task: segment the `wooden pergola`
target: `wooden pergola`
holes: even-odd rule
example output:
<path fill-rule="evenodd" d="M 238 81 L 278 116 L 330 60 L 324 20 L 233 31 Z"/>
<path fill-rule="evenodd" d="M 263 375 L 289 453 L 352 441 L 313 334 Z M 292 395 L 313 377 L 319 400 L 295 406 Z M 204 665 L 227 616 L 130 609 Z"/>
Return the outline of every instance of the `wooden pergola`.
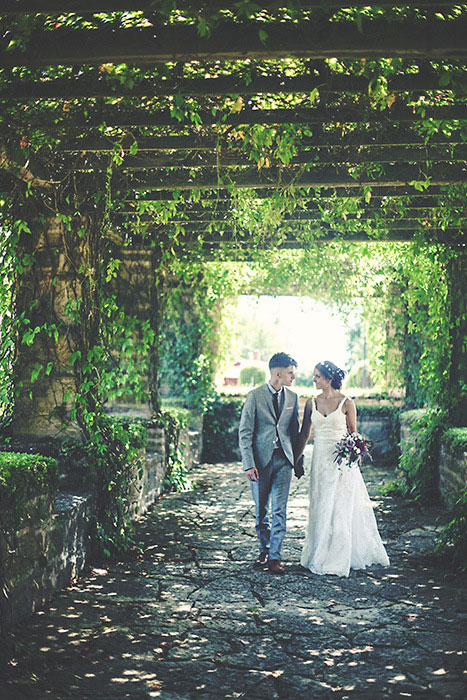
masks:
<path fill-rule="evenodd" d="M 279 1 L 261 2 L 270 19 L 237 20 L 228 14 L 202 37 L 194 24 L 164 20 L 157 12 L 158 3 L 141 0 L 97 1 L 5 0 L 1 13 L 13 17 L 35 14 L 43 28 L 33 32 L 24 46 L 9 47 L 7 35 L 0 50 L 0 65 L 9 76 L 0 97 L 15 106 L 24 105 L 25 115 L 37 105 L 50 106 L 51 119 L 56 120 L 57 138 L 54 151 L 29 153 L 26 162 L 17 162 L 40 188 L 60 178 L 55 174 L 67 167 L 82 184 L 108 166 L 108 154 L 120 148 L 121 164 L 113 171 L 112 190 L 125 200 L 110 222 L 114 229 L 123 231 L 143 225 L 162 237 L 174 226 L 183 226 L 186 243 L 204 231 L 207 249 L 234 238 L 247 245 L 249 232 L 235 217 L 235 193 L 239 190 L 253 191 L 255 199 L 265 199 L 275 191 L 300 193 L 301 209 L 282 217 L 288 232 L 283 247 L 304 246 L 303 238 L 295 233 L 306 230 L 322 240 L 337 237 L 353 240 L 368 239 L 368 228 L 355 229 L 355 219 L 377 229 L 381 240 L 411 240 L 417 231 L 448 244 L 462 242 L 466 215 L 463 192 L 467 179 L 466 154 L 467 10 L 445 19 L 453 3 L 418 1 L 410 11 L 391 23 L 385 15 L 358 23 L 335 17 L 349 3 L 301 1 L 299 18 L 287 18 Z M 298 144 L 289 163 L 270 153 L 263 162 L 255 162 L 244 148 L 244 137 L 249 130 L 268 127 L 280 136 L 283 125 L 294 125 Z M 140 25 L 123 28 L 101 23 L 88 29 L 64 27 L 60 18 L 53 27 L 49 19 L 69 12 L 85 18 L 103 12 L 142 11 Z M 399 58 L 401 68 L 387 77 L 386 93 L 391 96 L 385 107 L 372 98 L 373 83 L 356 65 L 380 58 Z M 344 198 L 360 201 L 362 212 L 335 223 L 322 224 L 322 207 Z M 459 186 L 459 216 L 455 226 L 439 224 L 446 186 Z M 162 223 L 151 213 L 136 217 L 143 203 L 167 201 L 179 200 L 176 216 Z M 132 83 L 114 78 L 110 65 L 139 66 L 142 76 Z M 229 8 L 227 3 L 196 0 L 177 4 L 193 12 Z M 377 4 L 384 11 L 399 6 L 383 0 Z M 430 135 L 419 126 L 428 122 L 434 126 Z M 7 189 L 10 175 L 3 175 L 0 185 Z M 351 2 L 350 7 L 365 7 L 367 2 Z M 193 200 L 193 192 L 199 192 L 202 202 Z M 189 108 L 196 99 L 196 113 Z"/>
<path fill-rule="evenodd" d="M 324 241 L 425 241 L 450 246 L 455 251 L 449 271 L 450 297 L 445 310 L 452 322 L 452 386 L 465 386 L 464 327 L 456 321 L 465 317 L 466 136 L 467 106 L 467 5 L 421 0 L 407 6 L 381 0 L 374 7 L 362 1 L 265 0 L 261 3 L 196 0 L 165 2 L 156 0 L 5 0 L 0 11 L 0 107 L 5 119 L 0 131 L 0 192 L 20 193 L 25 212 L 30 206 L 35 238 L 34 263 L 24 267 L 16 298 L 18 314 L 23 310 L 32 326 L 56 328 L 49 344 L 20 345 L 15 423 L 16 434 L 50 435 L 70 413 L 79 370 L 69 369 L 78 351 L 83 358 L 92 347 L 99 323 L 99 303 L 90 280 L 102 241 L 116 247 L 124 264 L 118 274 L 132 303 L 157 311 L 157 275 L 164 245 L 177 255 L 203 259 L 246 259 L 254 247 L 308 248 Z M 257 229 L 263 227 L 261 213 L 264 202 L 275 212 L 259 237 L 248 211 L 255 208 Z M 80 304 L 81 324 L 70 331 L 69 298 Z M 38 365 L 52 368 L 41 384 L 30 380 Z M 459 396 L 451 419 L 461 425 L 464 399 Z M 157 347 L 150 370 L 157 372 Z M 111 203 L 103 216 L 102 199 Z M 27 252 L 30 239 L 22 237 Z M 157 339 L 157 318 L 152 327 Z"/>

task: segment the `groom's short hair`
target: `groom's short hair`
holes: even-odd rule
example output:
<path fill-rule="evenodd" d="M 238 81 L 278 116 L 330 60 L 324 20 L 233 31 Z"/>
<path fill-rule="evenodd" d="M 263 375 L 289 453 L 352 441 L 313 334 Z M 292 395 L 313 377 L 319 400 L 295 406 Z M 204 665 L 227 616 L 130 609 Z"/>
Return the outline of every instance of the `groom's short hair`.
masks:
<path fill-rule="evenodd" d="M 291 366 L 291 365 L 297 367 L 297 362 L 288 354 L 284 352 L 280 352 L 275 354 L 270 358 L 269 363 L 269 369 L 271 370 L 275 368 L 285 368 Z"/>

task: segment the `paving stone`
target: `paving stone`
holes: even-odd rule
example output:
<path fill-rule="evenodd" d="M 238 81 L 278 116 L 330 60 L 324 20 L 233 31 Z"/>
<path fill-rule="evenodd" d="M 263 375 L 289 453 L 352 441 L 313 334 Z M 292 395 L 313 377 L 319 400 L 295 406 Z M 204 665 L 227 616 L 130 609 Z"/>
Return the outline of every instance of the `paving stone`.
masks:
<path fill-rule="evenodd" d="M 408 645 L 410 642 L 406 630 L 391 626 L 387 626 L 380 629 L 370 629 L 355 635 L 353 641 L 357 644 L 370 644 L 373 646 L 377 646 L 390 647 L 398 649 Z"/>
<path fill-rule="evenodd" d="M 247 700 L 373 700 L 377 698 L 409 698 L 413 700 L 463 699 L 467 694 L 463 679 L 466 619 L 465 600 L 462 593 L 466 578 L 445 570 L 427 553 L 439 526 L 436 509 L 415 508 L 402 499 L 376 494 L 375 485 L 394 477 L 390 470 L 366 467 L 365 474 L 383 536 L 388 545 L 391 567 L 352 571 L 348 578 L 315 575 L 299 566 L 307 507 L 306 480 L 293 481 L 290 499 L 289 525 L 283 551 L 286 575 L 278 577 L 251 567 L 258 551 L 250 491 L 238 464 L 202 465 L 192 472 L 199 486 L 191 492 L 164 495 L 136 526 L 145 551 L 140 559 L 92 569 L 14 632 L 19 651 L 14 666 L 9 667 L 0 694 L 1 700 L 108 700 L 157 698 L 161 700 L 218 700 L 240 698 Z"/>

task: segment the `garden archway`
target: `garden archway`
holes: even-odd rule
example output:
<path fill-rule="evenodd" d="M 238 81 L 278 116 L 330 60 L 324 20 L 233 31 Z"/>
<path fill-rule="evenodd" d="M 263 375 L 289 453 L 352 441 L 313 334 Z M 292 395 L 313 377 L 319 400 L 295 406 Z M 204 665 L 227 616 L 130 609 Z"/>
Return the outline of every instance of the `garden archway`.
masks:
<path fill-rule="evenodd" d="M 104 2 L 89 6 L 78 0 L 64 12 L 55 0 L 7 3 L 2 16 L 2 110 L 6 117 L 2 135 L 1 176 L 8 241 L 15 247 L 21 341 L 17 345 L 16 417 L 17 433 L 46 434 L 55 431 L 67 416 L 81 416 L 73 407 L 76 394 L 98 403 L 96 366 L 103 353 L 103 318 L 118 314 L 118 308 L 102 301 L 102 288 L 120 274 L 122 255 L 147 255 L 145 289 L 151 312 L 143 318 L 153 405 L 157 406 L 157 376 L 160 318 L 174 264 L 185 286 L 194 284 L 185 268 L 206 259 L 247 258 L 270 248 L 310 249 L 328 240 L 369 241 L 416 241 L 445 251 L 446 298 L 441 302 L 449 322 L 448 376 L 456 398 L 449 411 L 457 424 L 465 406 L 464 345 L 465 292 L 462 283 L 465 267 L 465 52 L 466 6 L 421 1 L 414 6 L 327 3 L 241 3 L 233 9 L 222 3 Z"/>

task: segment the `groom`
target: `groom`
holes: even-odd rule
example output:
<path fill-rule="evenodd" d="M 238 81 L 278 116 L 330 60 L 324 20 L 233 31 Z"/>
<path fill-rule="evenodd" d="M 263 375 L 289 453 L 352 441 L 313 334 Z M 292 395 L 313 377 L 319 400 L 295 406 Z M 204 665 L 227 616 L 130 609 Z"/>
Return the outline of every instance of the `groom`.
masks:
<path fill-rule="evenodd" d="M 270 378 L 267 383 L 249 392 L 242 411 L 239 430 L 239 441 L 244 470 L 250 482 L 256 511 L 256 530 L 260 545 L 260 553 L 253 565 L 257 568 L 268 568 L 271 573 L 281 575 L 285 573 L 281 560 L 281 548 L 286 530 L 286 511 L 292 471 L 294 463 L 294 452 L 299 430 L 298 405 L 298 396 L 287 388 L 293 384 L 297 362 L 288 354 L 281 352 L 272 356 L 269 362 Z M 304 474 L 302 461 L 295 469 L 295 475 L 299 478 Z M 271 502 L 271 524 L 269 518 L 269 506 Z"/>

